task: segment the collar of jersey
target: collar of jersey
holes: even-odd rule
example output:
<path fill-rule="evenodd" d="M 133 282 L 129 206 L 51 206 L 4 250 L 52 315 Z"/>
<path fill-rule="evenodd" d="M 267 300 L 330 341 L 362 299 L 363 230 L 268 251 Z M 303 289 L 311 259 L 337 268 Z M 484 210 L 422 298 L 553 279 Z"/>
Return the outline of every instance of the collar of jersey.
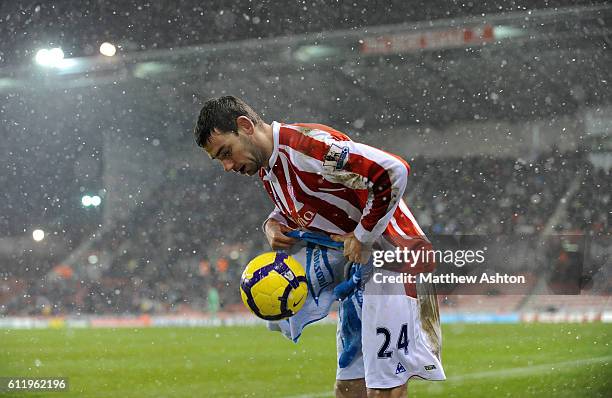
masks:
<path fill-rule="evenodd" d="M 272 173 L 272 169 L 277 160 L 279 149 L 279 136 L 280 128 L 281 124 L 275 121 L 272 123 L 273 137 L 273 151 L 271 156 L 269 160 L 269 164 L 265 171 L 267 176 L 264 177 L 270 177 Z"/>

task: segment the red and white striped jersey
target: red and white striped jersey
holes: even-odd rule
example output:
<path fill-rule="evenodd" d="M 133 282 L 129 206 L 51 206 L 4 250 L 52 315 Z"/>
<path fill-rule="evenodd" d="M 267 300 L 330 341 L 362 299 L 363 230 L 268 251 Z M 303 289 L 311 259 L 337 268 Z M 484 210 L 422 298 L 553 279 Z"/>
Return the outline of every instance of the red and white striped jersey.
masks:
<path fill-rule="evenodd" d="M 272 123 L 274 147 L 268 168 L 260 168 L 259 175 L 275 205 L 275 210 L 268 216 L 292 228 L 329 234 L 343 234 L 353 231 L 360 242 L 369 244 L 376 242 L 383 248 L 412 246 L 410 240 L 427 241 L 426 237 L 402 198 L 405 189 L 410 168 L 406 161 L 397 156 L 373 147 L 352 141 L 348 136 L 327 126 L 316 124 L 282 124 L 276 122 Z"/>

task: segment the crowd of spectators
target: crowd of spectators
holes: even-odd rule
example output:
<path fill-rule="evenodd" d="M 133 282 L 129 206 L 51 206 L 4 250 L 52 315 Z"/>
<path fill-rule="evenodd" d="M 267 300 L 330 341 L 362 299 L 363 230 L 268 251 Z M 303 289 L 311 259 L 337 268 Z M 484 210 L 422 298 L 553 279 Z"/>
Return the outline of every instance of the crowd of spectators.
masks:
<path fill-rule="evenodd" d="M 81 263 L 73 265 L 74 275 L 51 271 L 40 279 L 16 281 L 8 275 L 0 280 L 0 314 L 93 314 L 174 313 L 206 310 L 208 289 L 214 287 L 220 292 L 222 310 L 239 306 L 238 282 L 242 268 L 250 258 L 268 249 L 260 224 L 272 208 L 257 181 L 248 181 L 237 176 L 221 176 L 211 170 L 207 173 L 186 168 L 170 169 L 165 180 L 132 214 L 98 239 Z M 582 152 L 562 153 L 552 150 L 532 160 L 478 157 L 434 159 L 416 158 L 410 161 L 412 171 L 405 198 L 427 234 L 472 234 L 516 236 L 538 236 L 556 211 L 565 209 L 554 231 L 586 234 L 593 239 L 595 248 L 603 248 L 594 260 L 605 264 L 610 238 L 610 208 L 609 172 L 595 168 Z M 563 199 L 573 184 L 580 184 L 575 193 Z"/>
<path fill-rule="evenodd" d="M 503 158 L 475 157 L 429 160 L 420 157 L 411 161 L 413 172 L 409 180 L 408 197 L 409 203 L 421 225 L 434 234 L 515 234 L 529 235 L 540 232 L 561 203 L 572 182 L 580 183 L 580 188 L 570 199 L 567 215 L 555 230 L 602 231 L 608 227 L 607 211 L 610 195 L 605 188 L 606 171 L 594 167 L 581 152 L 560 153 L 553 149 L 531 160 Z"/>

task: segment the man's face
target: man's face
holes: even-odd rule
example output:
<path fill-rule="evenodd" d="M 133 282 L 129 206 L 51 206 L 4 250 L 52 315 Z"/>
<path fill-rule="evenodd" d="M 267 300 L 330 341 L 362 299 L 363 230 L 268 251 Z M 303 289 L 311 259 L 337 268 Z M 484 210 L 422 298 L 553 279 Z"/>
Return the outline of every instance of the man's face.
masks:
<path fill-rule="evenodd" d="M 232 171 L 251 176 L 258 172 L 260 168 L 265 166 L 266 161 L 264 158 L 263 151 L 254 143 L 252 135 L 247 135 L 239 129 L 239 133 L 221 133 L 215 130 L 211 135 L 210 139 L 205 148 L 206 151 L 212 159 L 216 159 L 220 161 L 225 171 Z"/>

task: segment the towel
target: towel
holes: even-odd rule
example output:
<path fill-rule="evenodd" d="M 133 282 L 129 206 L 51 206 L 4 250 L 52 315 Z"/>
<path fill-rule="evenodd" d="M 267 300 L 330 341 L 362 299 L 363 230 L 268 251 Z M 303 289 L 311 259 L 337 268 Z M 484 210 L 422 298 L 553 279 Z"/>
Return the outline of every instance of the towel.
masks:
<path fill-rule="evenodd" d="M 279 331 L 288 338 L 297 343 L 305 327 L 326 317 L 335 301 L 340 300 L 339 309 L 340 334 L 343 348 L 339 358 L 339 367 L 343 368 L 349 365 L 361 350 L 361 313 L 363 298 L 363 289 L 361 281 L 362 266 L 347 261 L 342 252 L 343 244 L 332 240 L 326 235 L 300 231 L 291 231 L 287 235 L 302 240 L 287 252 L 305 267 L 308 287 L 308 296 L 303 306 L 299 312 L 290 318 L 276 322 L 268 322 L 268 329 Z"/>

